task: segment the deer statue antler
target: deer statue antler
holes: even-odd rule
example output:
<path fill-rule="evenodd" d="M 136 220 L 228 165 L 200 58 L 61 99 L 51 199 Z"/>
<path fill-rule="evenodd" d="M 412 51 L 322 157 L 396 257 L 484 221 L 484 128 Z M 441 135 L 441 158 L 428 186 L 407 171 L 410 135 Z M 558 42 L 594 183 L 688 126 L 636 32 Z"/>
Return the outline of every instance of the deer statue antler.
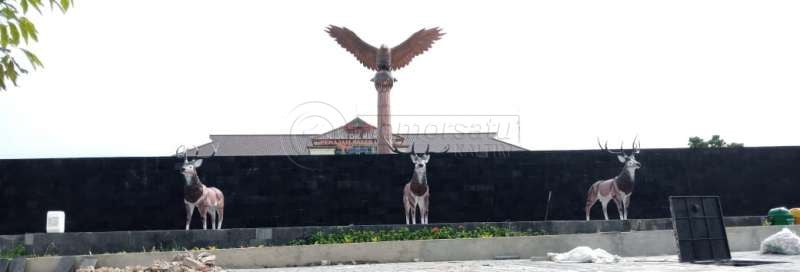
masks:
<path fill-rule="evenodd" d="M 397 154 L 416 154 L 414 150 L 415 143 L 412 143 L 411 149 L 410 152 L 404 152 L 397 149 L 396 147 L 392 146 L 392 151 Z M 448 153 L 450 148 L 448 143 L 442 151 L 438 153 Z M 425 152 L 421 154 L 423 154 L 427 155 L 430 154 L 430 144 L 427 144 Z"/>
<path fill-rule="evenodd" d="M 215 156 L 215 155 L 218 151 L 219 146 L 212 143 L 211 145 L 213 150 L 212 154 L 208 157 L 210 158 Z"/>
<path fill-rule="evenodd" d="M 206 159 L 213 158 L 218 151 L 219 146 L 212 143 L 208 144 L 210 145 L 213 151 L 212 152 L 209 156 L 201 157 L 199 155 L 199 148 L 195 147 L 196 153 L 195 157 Z"/>
<path fill-rule="evenodd" d="M 183 150 L 183 154 L 184 162 L 188 161 L 186 154 L 186 149 L 185 145 L 180 145 L 176 150 L 175 156 L 179 158 L 180 158 L 181 150 L 182 148 Z"/>
<path fill-rule="evenodd" d="M 624 143 L 621 143 L 620 151 L 614 151 L 608 150 L 607 146 L 607 142 L 606 140 L 605 145 L 601 144 L 600 141 L 599 137 L 598 136 L 597 141 L 599 146 L 602 151 L 605 151 L 611 154 L 627 156 L 627 154 L 625 154 L 623 147 Z"/>
<path fill-rule="evenodd" d="M 391 149 L 394 153 L 399 154 L 413 154 L 414 152 L 414 145 L 412 142 L 411 151 L 409 152 L 405 152 L 401 151 L 396 147 L 393 145 L 392 144 Z"/>

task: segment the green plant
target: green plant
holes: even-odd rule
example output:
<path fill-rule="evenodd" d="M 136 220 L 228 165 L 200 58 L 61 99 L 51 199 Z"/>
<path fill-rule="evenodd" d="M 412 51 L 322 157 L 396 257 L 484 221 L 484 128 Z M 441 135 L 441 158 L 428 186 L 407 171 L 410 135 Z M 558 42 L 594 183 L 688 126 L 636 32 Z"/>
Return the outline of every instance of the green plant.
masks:
<path fill-rule="evenodd" d="M 530 236 L 541 235 L 542 233 L 529 230 L 525 231 L 515 231 L 508 228 L 503 228 L 495 226 L 481 226 L 476 228 L 468 229 L 461 226 L 457 228 L 444 226 L 440 227 L 425 228 L 413 231 L 406 227 L 394 229 L 374 231 L 372 230 L 359 230 L 351 229 L 328 233 L 322 232 L 315 233 L 306 239 L 302 239 L 290 241 L 289 245 L 331 244 L 346 243 L 356 243 L 407 240 L 455 239 L 501 237 Z"/>
<path fill-rule="evenodd" d="M 16 245 L 16 246 L 10 249 L 4 250 L 0 250 L 0 258 L 11 259 L 18 257 L 24 256 L 28 255 L 23 245 L 19 244 Z"/>
<path fill-rule="evenodd" d="M 216 246 L 212 245 L 211 245 L 207 247 L 194 247 L 190 250 L 193 251 L 207 251 L 216 250 L 217 248 Z"/>
<path fill-rule="evenodd" d="M 23 42 L 25 46 L 38 41 L 38 32 L 33 22 L 26 16 L 31 8 L 41 14 L 41 9 L 45 7 L 45 3 L 49 3 L 50 8 L 57 8 L 63 12 L 65 12 L 74 5 L 73 0 L 0 0 L 0 90 L 6 90 L 8 80 L 16 87 L 18 75 L 29 72 L 26 68 L 18 62 L 15 56 L 25 56 L 30 64 L 28 67 L 34 69 L 44 66 L 39 58 L 32 52 L 23 47 Z"/>

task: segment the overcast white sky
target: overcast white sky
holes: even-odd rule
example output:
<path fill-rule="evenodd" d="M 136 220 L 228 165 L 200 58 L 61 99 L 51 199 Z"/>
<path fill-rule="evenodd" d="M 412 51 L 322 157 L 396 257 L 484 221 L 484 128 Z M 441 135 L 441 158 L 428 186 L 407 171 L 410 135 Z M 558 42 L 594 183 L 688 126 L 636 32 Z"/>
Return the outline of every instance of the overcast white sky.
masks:
<path fill-rule="evenodd" d="M 347 26 L 369 43 L 394 46 L 422 27 L 440 26 L 447 33 L 430 51 L 414 59 L 408 67 L 393 74 L 399 79 L 392 92 L 392 112 L 396 115 L 481 115 L 485 117 L 397 117 L 395 122 L 464 124 L 490 116 L 491 122 L 516 125 L 518 115 L 519 130 L 509 134 L 512 142 L 533 149 L 596 149 L 596 136 L 614 142 L 639 135 L 644 148 L 684 147 L 689 136 L 719 134 L 728 141 L 743 142 L 747 146 L 800 145 L 800 130 L 797 125 L 800 76 L 800 1 L 356 1 L 133 1 L 81 0 L 66 15 L 51 11 L 36 20 L 41 42 L 32 47 L 44 62 L 46 68 L 24 76 L 19 87 L 0 93 L 0 158 L 169 155 L 177 145 L 207 143 L 209 134 L 322 132 L 358 115 L 370 116 L 376 114 L 376 93 L 369 79 L 373 76 L 323 31 L 327 24 Z"/>

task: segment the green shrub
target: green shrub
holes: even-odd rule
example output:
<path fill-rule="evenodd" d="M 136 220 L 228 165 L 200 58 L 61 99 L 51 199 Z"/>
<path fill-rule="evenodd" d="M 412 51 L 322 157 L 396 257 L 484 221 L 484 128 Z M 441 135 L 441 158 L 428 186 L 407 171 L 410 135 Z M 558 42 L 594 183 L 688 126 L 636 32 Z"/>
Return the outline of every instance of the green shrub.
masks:
<path fill-rule="evenodd" d="M 445 226 L 441 227 L 425 228 L 413 231 L 405 227 L 395 229 L 374 231 L 372 230 L 358 230 L 352 229 L 329 233 L 321 232 L 317 232 L 306 239 L 296 240 L 289 242 L 290 245 L 329 244 L 374 242 L 387 241 L 412 240 L 451 239 L 478 238 L 528 236 L 542 235 L 542 233 L 529 230 L 525 231 L 514 231 L 508 228 L 504 228 L 493 226 L 482 226 L 472 229 L 467 229 L 462 226 L 455 228 Z"/>
<path fill-rule="evenodd" d="M 28 255 L 23 245 L 19 244 L 18 243 L 15 247 L 7 250 L 0 250 L 0 258 L 11 259 L 18 257 L 24 256 Z"/>

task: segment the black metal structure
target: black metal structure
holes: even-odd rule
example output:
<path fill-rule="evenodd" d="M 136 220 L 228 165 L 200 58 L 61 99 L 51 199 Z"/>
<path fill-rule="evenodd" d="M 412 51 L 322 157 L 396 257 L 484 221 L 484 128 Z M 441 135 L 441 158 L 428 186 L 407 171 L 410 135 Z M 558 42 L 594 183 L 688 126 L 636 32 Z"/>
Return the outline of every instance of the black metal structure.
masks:
<path fill-rule="evenodd" d="M 730 260 L 731 256 L 723 220 L 721 204 L 718 196 L 671 196 L 669 199 L 675 237 L 679 251 L 679 258 L 681 262 L 689 262 L 708 261 L 717 262 Z"/>
<path fill-rule="evenodd" d="M 734 266 L 748 266 L 778 263 L 782 262 L 755 260 L 732 260 L 723 219 L 721 204 L 719 196 L 669 196 L 670 209 L 674 232 L 679 252 L 679 258 L 681 262 L 691 262 L 697 264 L 704 264 Z"/>

